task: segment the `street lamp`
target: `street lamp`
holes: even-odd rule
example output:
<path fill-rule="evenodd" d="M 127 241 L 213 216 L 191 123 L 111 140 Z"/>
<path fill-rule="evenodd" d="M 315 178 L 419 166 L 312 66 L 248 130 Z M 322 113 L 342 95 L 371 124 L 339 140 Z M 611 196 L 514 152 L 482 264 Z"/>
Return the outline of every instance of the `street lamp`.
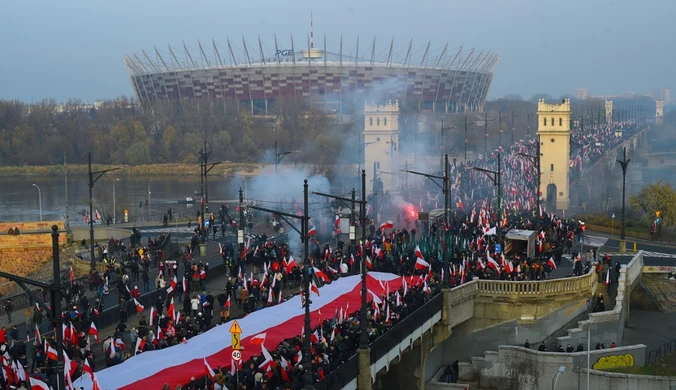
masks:
<path fill-rule="evenodd" d="M 472 167 L 472 169 L 485 173 L 490 180 L 498 187 L 498 197 L 497 204 L 498 212 L 497 216 L 498 220 L 498 226 L 496 226 L 497 243 L 500 244 L 501 234 L 501 229 L 500 225 L 502 205 L 502 191 L 501 174 L 502 176 L 501 167 L 501 155 L 502 154 L 498 153 L 498 167 L 497 171 L 494 171 L 482 168 L 476 167 Z"/>
<path fill-rule="evenodd" d="M 523 153 L 518 153 L 518 155 L 528 158 L 534 165 L 536 169 L 537 173 L 537 177 L 536 200 L 537 204 L 538 216 L 536 220 L 536 229 L 539 233 L 540 229 L 540 218 L 539 214 L 540 206 L 541 167 L 541 157 L 542 155 L 540 151 L 540 136 L 536 134 L 536 151 L 535 155 L 531 155 Z"/>
<path fill-rule="evenodd" d="M 89 211 L 90 239 L 90 263 L 92 268 L 96 268 L 96 261 L 94 247 L 94 228 L 93 228 L 95 220 L 93 216 L 93 187 L 96 181 L 101 178 L 106 172 L 114 171 L 121 168 L 114 168 L 98 171 L 93 172 L 92 169 L 91 153 L 88 153 L 88 176 L 89 198 Z"/>
<path fill-rule="evenodd" d="M 443 155 L 446 151 L 446 143 L 445 132 L 446 130 L 450 130 L 457 129 L 457 126 L 444 127 L 444 122 L 442 119 L 441 123 L 440 136 L 440 160 L 441 170 L 439 171 L 443 172 L 444 168 L 443 167 L 444 159 Z"/>
<path fill-rule="evenodd" d="M 620 164 L 622 168 L 623 179 L 622 192 L 622 216 L 621 227 L 620 248 L 620 252 L 625 252 L 626 250 L 625 223 L 625 212 L 626 206 L 625 202 L 626 198 L 626 178 L 627 168 L 629 163 L 632 159 L 627 159 L 626 152 L 626 147 L 623 147 L 623 160 L 616 160 Z"/>
<path fill-rule="evenodd" d="M 117 182 L 121 179 L 117 178 L 113 181 L 113 224 L 117 223 L 116 222 L 116 182 Z"/>
<path fill-rule="evenodd" d="M 467 146 L 469 142 L 467 134 L 469 125 L 473 125 L 477 122 L 472 122 L 468 123 L 467 121 L 467 117 L 465 114 L 464 119 L 464 130 L 465 134 L 464 141 L 464 162 L 466 165 L 467 161 Z"/>
<path fill-rule="evenodd" d="M 448 268 L 448 246 L 447 228 L 449 225 L 449 199 L 450 195 L 449 176 L 449 170 L 448 155 L 446 154 L 444 158 L 445 163 L 444 166 L 444 176 L 439 176 L 407 170 L 405 172 L 417 175 L 423 176 L 429 179 L 435 184 L 441 188 L 444 198 L 444 226 L 442 230 L 442 233 L 444 237 L 443 254 L 443 264 L 442 266 L 444 270 Z M 442 283 L 444 287 L 448 287 L 448 279 L 445 277 Z M 442 185 L 441 185 L 433 179 L 442 180 Z M 450 276 L 450 272 L 446 274 Z"/>
<path fill-rule="evenodd" d="M 201 207 L 202 223 L 200 227 L 200 231 L 204 226 L 206 221 L 205 214 L 209 214 L 208 195 L 208 179 L 207 174 L 216 166 L 225 163 L 229 163 L 232 161 L 222 161 L 214 162 L 209 164 L 208 159 L 213 151 L 207 151 L 206 139 L 204 142 L 204 148 L 200 150 L 200 165 L 201 179 L 202 186 L 200 195 L 204 198 L 200 202 Z"/>
<path fill-rule="evenodd" d="M 40 220 L 42 223 L 43 219 L 42 210 L 41 191 L 38 185 L 36 184 L 32 184 L 33 187 L 37 188 L 39 196 L 39 208 Z"/>
<path fill-rule="evenodd" d="M 249 205 L 247 207 L 265 212 L 272 213 L 284 217 L 302 220 L 300 232 L 293 224 L 289 224 L 292 228 L 298 232 L 304 245 L 303 283 L 304 283 L 303 293 L 304 297 L 304 326 L 303 355 L 303 362 L 304 372 L 302 377 L 304 384 L 303 389 L 308 390 L 313 389 L 312 361 L 311 338 L 312 331 L 311 328 L 310 307 L 311 303 L 310 296 L 310 281 L 313 274 L 311 271 L 309 255 L 309 221 L 308 180 L 305 178 L 303 187 L 304 193 L 304 212 L 302 216 L 278 211 L 257 206 Z M 240 188 L 240 205 L 242 201 L 242 193 Z M 240 207 L 240 213 L 242 213 L 241 205 Z"/>
<path fill-rule="evenodd" d="M 484 136 L 485 134 L 484 141 L 484 155 L 487 155 L 487 149 L 488 129 L 488 123 L 491 122 L 492 122 L 496 119 L 491 119 L 489 122 L 487 115 L 487 111 L 484 115 Z"/>
<path fill-rule="evenodd" d="M 284 157 L 290 154 L 295 153 L 299 153 L 300 151 L 299 150 L 291 151 L 278 152 L 278 144 L 276 140 L 275 141 L 275 174 L 277 177 L 278 171 L 278 166 L 281 162 Z"/>
<path fill-rule="evenodd" d="M 379 143 L 377 142 L 365 142 L 361 144 L 360 145 L 359 152 L 358 171 L 360 171 L 362 170 L 361 165 L 365 158 L 362 158 L 363 155 L 365 155 L 365 148 L 369 145 Z"/>

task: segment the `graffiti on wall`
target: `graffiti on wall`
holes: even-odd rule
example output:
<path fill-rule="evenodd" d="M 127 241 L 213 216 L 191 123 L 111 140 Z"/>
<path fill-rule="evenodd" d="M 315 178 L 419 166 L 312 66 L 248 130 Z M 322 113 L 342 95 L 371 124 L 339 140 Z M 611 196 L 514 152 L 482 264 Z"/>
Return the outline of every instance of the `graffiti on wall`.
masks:
<path fill-rule="evenodd" d="M 593 365 L 593 369 L 600 370 L 616 368 L 625 367 L 630 367 L 634 366 L 634 358 L 632 354 L 627 353 L 623 355 L 613 355 L 600 357 Z"/>

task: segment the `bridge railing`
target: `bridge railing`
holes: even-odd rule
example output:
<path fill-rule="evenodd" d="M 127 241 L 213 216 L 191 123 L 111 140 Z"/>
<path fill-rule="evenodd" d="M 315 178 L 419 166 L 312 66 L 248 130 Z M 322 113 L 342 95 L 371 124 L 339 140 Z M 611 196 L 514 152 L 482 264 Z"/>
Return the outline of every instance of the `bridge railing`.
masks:
<path fill-rule="evenodd" d="M 320 382 L 314 384 L 314 388 L 317 390 L 323 390 L 342 389 L 344 387 L 358 376 L 358 355 L 356 354 L 350 357 L 347 361 L 334 370 Z"/>
<path fill-rule="evenodd" d="M 410 337 L 413 331 L 421 326 L 427 321 L 442 310 L 443 302 L 443 294 L 438 293 L 422 306 L 406 317 L 374 341 L 370 346 L 371 350 L 370 355 L 371 364 L 373 364 L 404 340 Z"/>
<path fill-rule="evenodd" d="M 507 295 L 528 296 L 540 296 L 557 295 L 567 293 L 580 293 L 592 291 L 595 279 L 593 268 L 586 274 L 581 276 L 559 279 L 532 281 L 513 281 L 491 280 L 478 280 L 478 293 L 481 295 L 488 295 L 503 296 Z"/>

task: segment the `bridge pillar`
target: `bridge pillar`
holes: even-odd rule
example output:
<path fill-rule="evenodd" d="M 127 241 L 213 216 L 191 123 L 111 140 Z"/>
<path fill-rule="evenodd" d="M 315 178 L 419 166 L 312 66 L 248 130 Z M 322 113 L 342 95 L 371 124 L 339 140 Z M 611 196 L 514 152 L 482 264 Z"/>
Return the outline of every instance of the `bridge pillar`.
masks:
<path fill-rule="evenodd" d="M 434 336 L 430 333 L 424 333 L 421 338 L 420 347 L 420 366 L 416 369 L 418 372 L 418 390 L 425 390 L 426 378 L 426 361 L 428 356 L 430 352 L 429 348 L 430 342 L 430 338 Z"/>
<path fill-rule="evenodd" d="M 358 389 L 370 390 L 372 385 L 371 380 L 371 373 L 370 348 L 365 349 L 361 348 L 357 350 L 358 356 L 358 368 L 359 368 L 357 381 Z"/>
<path fill-rule="evenodd" d="M 610 125 L 613 121 L 613 101 L 611 100 L 606 100 L 605 103 L 605 111 L 606 123 Z"/>

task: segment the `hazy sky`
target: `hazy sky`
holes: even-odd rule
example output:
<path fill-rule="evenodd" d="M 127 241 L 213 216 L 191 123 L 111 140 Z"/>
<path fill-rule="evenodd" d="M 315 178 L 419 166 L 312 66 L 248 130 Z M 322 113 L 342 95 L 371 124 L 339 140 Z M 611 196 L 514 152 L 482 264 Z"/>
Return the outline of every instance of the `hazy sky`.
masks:
<path fill-rule="evenodd" d="M 141 49 L 166 48 L 167 42 L 178 47 L 182 41 L 196 49 L 198 40 L 210 46 L 212 37 L 224 47 L 227 35 L 240 47 L 242 34 L 257 52 L 257 34 L 273 49 L 273 32 L 283 39 L 293 33 L 297 48 L 309 33 L 309 13 L 313 10 L 316 40 L 322 41 L 326 32 L 329 49 L 337 48 L 340 32 L 345 36 L 344 53 L 353 53 L 357 34 L 361 36 L 360 53 L 370 44 L 374 34 L 378 36 L 377 47 L 385 47 L 393 36 L 396 44 L 406 44 L 411 37 L 419 46 L 432 39 L 432 47 L 441 47 L 448 41 L 450 47 L 475 47 L 496 52 L 501 55 L 489 98 L 515 93 L 527 98 L 541 91 L 556 96 L 572 93 L 576 87 L 588 88 L 591 94 L 610 94 L 661 88 L 674 88 L 676 41 L 672 24 L 676 9 L 676 0 L 426 0 L 418 1 L 390 0 L 286 1 L 264 0 L 231 1 L 225 0 L 120 0 L 108 1 L 76 0 L 46 1 L 1 0 L 0 5 L 0 99 L 38 100 L 50 97 L 62 102 L 72 97 L 87 101 L 133 94 L 122 56 Z"/>

